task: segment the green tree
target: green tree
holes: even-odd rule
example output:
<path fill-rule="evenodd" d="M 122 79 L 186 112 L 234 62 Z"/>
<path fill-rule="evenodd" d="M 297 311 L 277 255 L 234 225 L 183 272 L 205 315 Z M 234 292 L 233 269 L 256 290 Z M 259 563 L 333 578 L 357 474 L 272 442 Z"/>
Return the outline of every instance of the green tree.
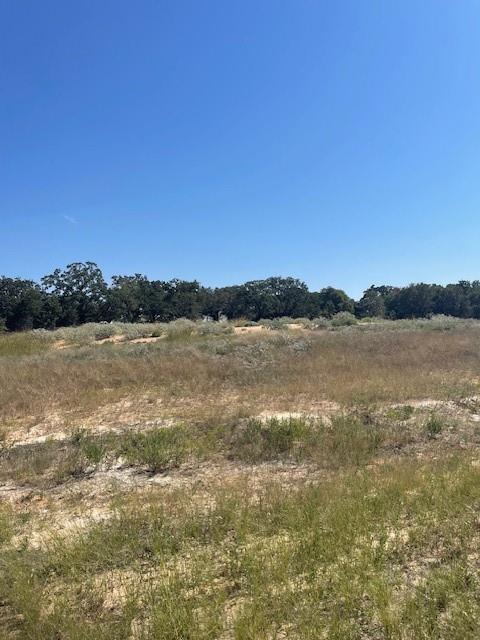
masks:
<path fill-rule="evenodd" d="M 356 303 L 355 308 L 356 315 L 361 318 L 366 317 L 385 317 L 387 313 L 389 301 L 392 296 L 398 289 L 391 286 L 372 286 L 364 292 L 362 298 Z"/>
<path fill-rule="evenodd" d="M 145 276 L 140 274 L 136 274 L 132 276 L 112 276 L 112 285 L 108 291 L 107 298 L 110 319 L 119 320 L 125 322 L 137 322 L 145 319 L 150 314 L 151 292 L 151 284 Z"/>
<path fill-rule="evenodd" d="M 51 274 L 42 278 L 42 284 L 45 291 L 58 300 L 61 312 L 59 317 L 58 324 L 63 325 L 73 325 L 104 320 L 107 308 L 107 287 L 100 269 L 94 262 L 78 262 L 67 265 L 65 270 L 57 269 Z"/>
<path fill-rule="evenodd" d="M 347 311 L 345 312 L 354 313 L 354 301 L 342 290 L 331 287 L 323 288 L 319 293 L 314 294 L 315 315 L 331 317 L 337 313 Z"/>
<path fill-rule="evenodd" d="M 413 284 L 397 290 L 388 300 L 388 315 L 393 318 L 404 318 L 427 317 L 435 312 L 435 299 L 438 292 L 438 285 L 430 285 L 423 283 Z"/>
<path fill-rule="evenodd" d="M 198 281 L 187 281 L 175 279 L 167 283 L 167 296 L 168 308 L 171 315 L 170 319 L 183 317 L 191 319 L 195 319 L 200 316 L 204 308 L 207 294 L 205 290 Z"/>
<path fill-rule="evenodd" d="M 38 285 L 32 281 L 6 277 L 0 277 L 0 324 L 9 330 L 13 331 L 30 329 L 41 326 L 43 302 L 42 293 Z"/>
<path fill-rule="evenodd" d="M 245 317 L 256 321 L 262 318 L 272 318 L 284 316 L 300 316 L 305 315 L 308 305 L 308 289 L 305 283 L 295 278 L 272 277 L 262 280 L 250 281 L 238 286 L 230 287 L 215 291 L 216 301 L 222 301 L 224 307 L 218 311 L 225 313 L 229 317 Z"/>

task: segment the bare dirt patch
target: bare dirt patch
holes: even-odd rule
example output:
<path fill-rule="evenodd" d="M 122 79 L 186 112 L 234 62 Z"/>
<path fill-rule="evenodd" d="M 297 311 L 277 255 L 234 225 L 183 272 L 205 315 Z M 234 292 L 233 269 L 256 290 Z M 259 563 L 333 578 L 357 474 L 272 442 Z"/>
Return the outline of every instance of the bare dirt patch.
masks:
<path fill-rule="evenodd" d="M 124 341 L 124 336 L 120 335 L 115 335 L 108 337 L 97 340 L 94 341 L 93 344 L 99 345 L 103 344 L 110 343 L 116 344 Z"/>
<path fill-rule="evenodd" d="M 55 350 L 62 350 L 70 347 L 71 346 L 66 340 L 62 339 L 53 343 L 52 348 Z"/>
<path fill-rule="evenodd" d="M 245 334 L 257 334 L 264 333 L 268 331 L 268 328 L 262 325 L 261 325 L 256 326 L 236 327 L 234 327 L 234 334 L 238 335 Z"/>
<path fill-rule="evenodd" d="M 132 344 L 148 344 L 155 343 L 166 338 L 166 335 L 162 336 L 160 336 L 142 337 L 133 339 L 129 341 Z"/>

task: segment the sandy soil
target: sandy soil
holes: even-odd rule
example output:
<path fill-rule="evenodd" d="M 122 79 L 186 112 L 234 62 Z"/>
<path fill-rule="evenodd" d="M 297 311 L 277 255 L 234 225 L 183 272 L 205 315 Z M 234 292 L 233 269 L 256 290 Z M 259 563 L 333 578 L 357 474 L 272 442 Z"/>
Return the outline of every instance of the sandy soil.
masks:
<path fill-rule="evenodd" d="M 204 461 L 193 460 L 165 473 L 152 473 L 143 468 L 129 466 L 122 459 L 111 460 L 61 484 L 42 489 L 8 480 L 0 484 L 0 500 L 15 505 L 16 509 L 35 515 L 28 528 L 27 545 L 39 548 L 47 542 L 52 518 L 55 522 L 55 532 L 59 535 L 73 535 L 95 522 L 108 519 L 113 512 L 112 497 L 138 492 L 139 497 L 147 491 L 170 491 L 182 488 L 191 489 L 197 500 L 213 485 L 225 479 L 248 479 L 252 486 L 269 478 L 288 483 L 298 480 L 318 481 L 328 476 L 330 472 L 310 463 L 283 462 L 279 461 L 252 465 L 221 458 Z M 480 420 L 480 414 L 475 411 L 480 399 L 476 396 L 458 402 L 433 400 L 428 398 L 399 404 L 387 404 L 377 407 L 376 411 L 382 412 L 407 405 L 414 407 L 419 426 L 434 410 L 448 419 L 439 439 L 427 439 L 419 432 L 413 441 L 407 441 L 402 451 L 386 450 L 370 464 L 374 465 L 385 464 L 391 456 L 408 455 L 424 459 L 442 456 L 447 451 L 465 447 L 468 440 L 471 446 L 476 446 L 475 426 Z M 167 428 L 176 423 L 174 419 L 144 417 L 134 399 L 125 399 L 98 411 L 86 422 L 86 428 L 93 434 L 114 433 L 163 427 Z M 59 414 L 52 414 L 48 421 L 34 426 L 26 433 L 18 432 L 11 444 L 18 447 L 29 447 L 50 439 L 60 440 L 72 437 Z M 260 420 L 298 418 L 322 419 L 329 425 L 333 416 L 343 412 L 345 408 L 334 402 L 321 402 L 307 411 L 281 411 L 263 410 L 257 416 Z"/>
<path fill-rule="evenodd" d="M 266 326 L 261 325 L 256 326 L 234 327 L 234 334 L 238 335 L 239 334 L 256 334 L 260 333 L 265 332 L 268 330 Z"/>

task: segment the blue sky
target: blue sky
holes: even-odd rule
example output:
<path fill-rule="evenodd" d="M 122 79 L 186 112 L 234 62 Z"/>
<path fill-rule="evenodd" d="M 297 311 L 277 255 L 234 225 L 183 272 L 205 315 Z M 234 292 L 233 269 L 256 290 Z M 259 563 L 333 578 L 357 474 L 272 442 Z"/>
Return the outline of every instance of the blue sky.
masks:
<path fill-rule="evenodd" d="M 0 273 L 35 278 L 73 261 L 94 260 L 107 276 L 140 272 L 154 278 L 196 278 L 208 285 L 223 285 L 274 275 L 296 275 L 314 289 L 333 284 L 356 296 L 373 283 L 405 284 L 414 281 L 444 282 L 480 278 L 480 4 L 475 0 L 368 0 L 231 0 L 137 0 L 76 0 L 0 0 Z"/>

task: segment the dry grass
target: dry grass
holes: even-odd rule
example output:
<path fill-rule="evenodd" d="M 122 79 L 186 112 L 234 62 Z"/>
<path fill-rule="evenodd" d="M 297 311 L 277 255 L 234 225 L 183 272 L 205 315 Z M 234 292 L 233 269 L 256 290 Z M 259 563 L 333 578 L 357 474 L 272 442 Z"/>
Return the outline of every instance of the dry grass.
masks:
<path fill-rule="evenodd" d="M 337 330 L 285 329 L 286 320 L 277 329 L 240 335 L 178 323 L 167 338 L 143 344 L 98 342 L 115 327 L 90 327 L 62 338 L 77 346 L 54 350 L 57 335 L 27 334 L 0 337 L 0 416 L 5 434 L 0 446 L 0 635 L 7 640 L 319 640 L 476 640 L 480 626 L 479 533 L 480 485 L 480 402 L 477 395 L 480 367 L 478 324 L 443 326 L 426 323 L 353 327 Z"/>
<path fill-rule="evenodd" d="M 307 333 L 299 335 L 293 332 L 263 336 L 198 336 L 179 341 L 150 344 L 110 344 L 0 359 L 0 416 L 5 421 L 31 416 L 37 419 L 55 409 L 90 412 L 94 408 L 127 396 L 147 393 L 160 400 L 169 413 L 186 417 L 206 413 L 214 406 L 231 412 L 232 397 L 236 406 L 252 412 L 265 407 L 292 409 L 299 407 L 306 410 L 319 401 L 326 400 L 349 404 L 358 402 L 403 401 L 418 398 L 454 398 L 474 394 L 478 388 L 480 365 L 477 329 L 446 332 L 367 332 L 351 329 L 343 332 Z"/>

